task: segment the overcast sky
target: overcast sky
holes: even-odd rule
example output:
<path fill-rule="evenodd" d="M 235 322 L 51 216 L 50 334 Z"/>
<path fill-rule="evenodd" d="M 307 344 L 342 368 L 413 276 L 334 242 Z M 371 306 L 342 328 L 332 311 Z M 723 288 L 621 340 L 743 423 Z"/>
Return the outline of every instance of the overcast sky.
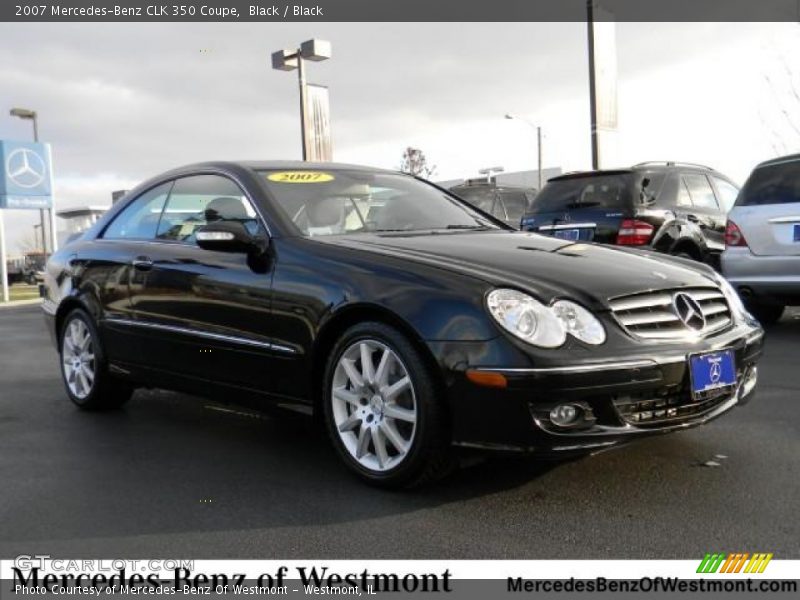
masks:
<path fill-rule="evenodd" d="M 480 167 L 502 165 L 508 171 L 535 167 L 535 134 L 524 122 L 503 120 L 505 112 L 517 113 L 544 127 L 544 166 L 570 170 L 590 168 L 586 27 L 584 23 L 386 24 L 4 24 L 0 25 L 0 139 L 30 139 L 30 123 L 8 117 L 8 108 L 19 105 L 39 111 L 41 139 L 52 143 L 58 207 L 109 203 L 111 190 L 128 188 L 154 174 L 181 164 L 212 159 L 267 159 L 300 158 L 296 74 L 270 70 L 268 53 L 315 36 L 332 41 L 334 59 L 309 66 L 309 81 L 330 86 L 335 160 L 396 168 L 406 145 L 421 147 L 437 167 L 436 180 L 474 176 Z M 800 27 L 796 24 L 619 23 L 617 29 L 619 88 L 619 131 L 616 135 L 616 162 L 622 165 L 657 159 L 693 161 L 711 165 L 741 183 L 755 163 L 779 154 L 800 151 L 800 100 L 793 95 L 800 87 Z M 16 255 L 39 215 L 31 211 L 6 211 L 8 253 Z"/>

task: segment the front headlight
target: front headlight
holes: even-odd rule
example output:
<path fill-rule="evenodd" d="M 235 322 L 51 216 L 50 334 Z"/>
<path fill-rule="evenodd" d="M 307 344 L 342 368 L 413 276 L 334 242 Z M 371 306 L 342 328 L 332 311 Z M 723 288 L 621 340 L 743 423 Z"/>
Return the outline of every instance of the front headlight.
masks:
<path fill-rule="evenodd" d="M 517 337 L 533 345 L 545 348 L 555 348 L 564 344 L 568 333 L 588 344 L 602 344 L 606 338 L 605 331 L 602 325 L 591 313 L 581 306 L 568 300 L 559 300 L 551 306 L 547 306 L 525 293 L 510 289 L 496 289 L 487 296 L 487 305 L 490 313 L 502 327 Z"/>
<path fill-rule="evenodd" d="M 573 302 L 566 300 L 558 300 L 550 306 L 564 326 L 567 332 L 583 342 L 593 345 L 598 345 L 604 343 L 606 339 L 606 335 L 603 325 L 588 310 Z"/>

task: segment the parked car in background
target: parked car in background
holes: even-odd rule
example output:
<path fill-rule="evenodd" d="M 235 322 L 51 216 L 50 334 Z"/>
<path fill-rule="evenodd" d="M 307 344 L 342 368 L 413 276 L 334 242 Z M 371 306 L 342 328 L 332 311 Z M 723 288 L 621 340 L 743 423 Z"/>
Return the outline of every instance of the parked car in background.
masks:
<path fill-rule="evenodd" d="M 703 262 L 716 267 L 724 247 L 726 216 L 738 195 L 738 187 L 728 178 L 711 168 L 687 163 L 669 162 L 647 162 L 625 169 L 570 173 L 550 179 L 533 201 L 521 222 L 521 228 L 573 241 L 586 241 L 646 248 Z"/>
<path fill-rule="evenodd" d="M 450 191 L 479 209 L 519 230 L 521 219 L 536 194 L 536 189 L 511 186 L 502 186 L 482 179 L 480 180 L 467 180 L 462 184 L 451 187 Z"/>
<path fill-rule="evenodd" d="M 780 320 L 786 305 L 800 305 L 800 153 L 760 163 L 753 171 L 741 191 L 728 220 L 725 239 L 726 249 L 722 256 L 723 272 L 745 301 L 752 313 L 766 325 Z"/>
<path fill-rule="evenodd" d="M 13 258 L 6 259 L 6 264 L 7 282 L 10 285 L 24 281 L 24 258 L 20 257 Z"/>

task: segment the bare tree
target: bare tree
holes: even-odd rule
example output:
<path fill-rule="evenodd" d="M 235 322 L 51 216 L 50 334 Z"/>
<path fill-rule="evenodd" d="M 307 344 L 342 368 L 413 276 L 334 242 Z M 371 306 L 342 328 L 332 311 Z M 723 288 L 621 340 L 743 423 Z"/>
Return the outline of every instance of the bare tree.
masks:
<path fill-rule="evenodd" d="M 427 158 L 421 149 L 409 146 L 404 150 L 400 170 L 403 172 L 428 179 L 434 175 L 437 169 L 436 165 L 428 165 Z"/>

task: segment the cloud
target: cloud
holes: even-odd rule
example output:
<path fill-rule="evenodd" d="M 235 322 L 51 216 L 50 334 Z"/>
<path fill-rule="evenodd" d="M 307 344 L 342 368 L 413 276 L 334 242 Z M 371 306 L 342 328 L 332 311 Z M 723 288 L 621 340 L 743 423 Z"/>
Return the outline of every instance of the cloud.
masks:
<path fill-rule="evenodd" d="M 544 126 L 545 165 L 572 169 L 589 167 L 589 120 L 585 23 L 284 23 L 100 24 L 4 23 L 0 27 L 0 138 L 29 139 L 31 124 L 5 116 L 8 106 L 24 106 L 38 110 L 42 138 L 52 143 L 59 207 L 110 201 L 110 193 L 177 165 L 209 159 L 272 159 L 300 157 L 296 74 L 270 70 L 269 53 L 316 36 L 333 42 L 333 60 L 309 65 L 308 80 L 331 87 L 332 126 L 336 159 L 396 168 L 405 145 L 421 146 L 444 178 L 474 175 L 477 168 L 502 164 L 508 170 L 530 168 L 536 160 L 533 132 L 522 123 L 502 120 L 507 111 L 525 115 Z M 758 140 L 755 94 L 737 81 L 752 81 L 761 68 L 759 49 L 764 39 L 785 35 L 791 24 L 655 24 L 621 23 L 617 31 L 620 84 L 620 156 L 630 160 L 666 157 L 709 161 L 739 177 L 770 148 Z M 6 218 L 11 239 L 29 229 L 37 214 L 17 211 Z M 746 124 L 748 144 L 733 144 L 725 131 L 733 114 Z M 705 71 L 707 87 L 695 90 L 684 87 L 687 74 L 696 85 Z"/>

